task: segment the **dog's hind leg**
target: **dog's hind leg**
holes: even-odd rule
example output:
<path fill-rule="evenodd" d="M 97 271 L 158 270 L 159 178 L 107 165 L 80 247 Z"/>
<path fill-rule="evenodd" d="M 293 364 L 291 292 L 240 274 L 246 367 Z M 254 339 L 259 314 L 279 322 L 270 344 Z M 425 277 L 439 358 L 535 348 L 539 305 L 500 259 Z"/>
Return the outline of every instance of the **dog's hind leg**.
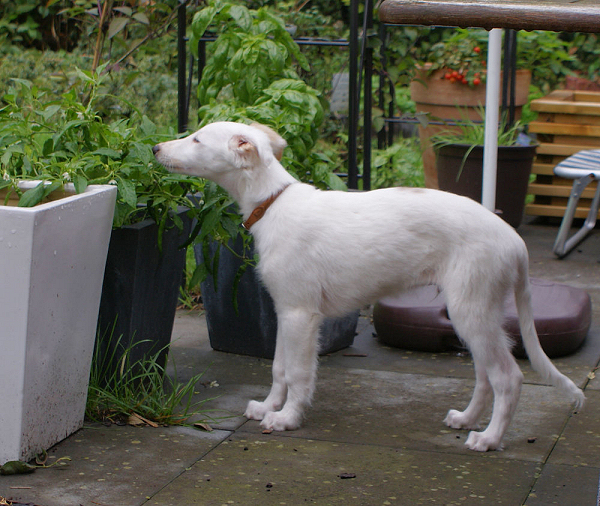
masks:
<path fill-rule="evenodd" d="M 281 360 L 284 365 L 283 376 L 287 390 L 287 397 L 283 408 L 279 411 L 269 411 L 264 414 L 261 424 L 264 428 L 280 431 L 297 429 L 301 424 L 305 410 L 310 404 L 316 383 L 318 334 L 320 324 L 323 316 L 300 309 L 287 310 L 278 308 L 278 341 L 277 346 L 282 349 L 276 357 L 280 360 L 276 372 L 278 382 L 281 380 Z M 273 386 L 277 389 L 274 398 L 281 389 L 281 385 Z"/>
<path fill-rule="evenodd" d="M 483 293 L 479 290 L 471 290 L 463 285 L 462 296 L 452 297 L 447 294 L 449 315 L 457 332 L 469 348 L 473 358 L 476 375 L 476 385 L 472 401 L 467 409 L 461 413 L 450 411 L 446 420 L 449 426 L 464 428 L 475 425 L 489 401 L 490 393 L 493 393 L 493 408 L 490 423 L 483 432 L 470 432 L 465 445 L 475 451 L 502 450 L 502 439 L 513 417 L 520 395 L 523 376 L 510 350 L 510 341 L 502 327 L 503 321 L 503 304 L 505 291 L 500 284 L 498 289 L 488 289 Z"/>
<path fill-rule="evenodd" d="M 502 449 L 502 439 L 514 415 L 520 395 L 523 379 L 523 375 L 510 351 L 506 345 L 496 346 L 493 354 L 486 350 L 484 359 L 488 376 L 493 389 L 494 397 L 492 416 L 488 427 L 482 432 L 471 432 L 465 444 L 472 450 L 481 451 Z"/>
<path fill-rule="evenodd" d="M 479 361 L 474 364 L 475 370 L 476 382 L 472 398 L 467 408 L 461 412 L 453 409 L 449 411 L 444 421 L 445 424 L 454 429 L 479 429 L 479 422 L 483 413 L 490 404 L 493 397 L 493 390 L 488 378 L 485 366 Z"/>

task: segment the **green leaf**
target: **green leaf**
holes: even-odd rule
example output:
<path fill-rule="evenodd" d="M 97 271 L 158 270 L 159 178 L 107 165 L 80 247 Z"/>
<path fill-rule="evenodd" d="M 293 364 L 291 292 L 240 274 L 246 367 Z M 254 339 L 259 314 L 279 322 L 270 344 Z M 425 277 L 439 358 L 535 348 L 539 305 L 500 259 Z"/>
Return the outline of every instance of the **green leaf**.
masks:
<path fill-rule="evenodd" d="M 194 37 L 198 39 L 202 37 L 208 27 L 211 23 L 218 11 L 215 7 L 211 6 L 210 7 L 206 7 L 198 12 L 194 15 L 192 20 L 191 27 Z"/>
<path fill-rule="evenodd" d="M 202 223 L 202 227 L 199 235 L 199 239 L 202 239 L 208 235 L 213 235 L 219 223 L 221 211 L 220 207 L 213 207 L 204 217 Z"/>
<path fill-rule="evenodd" d="M 229 10 L 229 14 L 235 21 L 239 27 L 245 31 L 249 31 L 252 25 L 252 17 L 249 10 L 245 7 L 240 5 L 231 5 Z"/>
<path fill-rule="evenodd" d="M 45 194 L 44 189 L 45 183 L 42 181 L 35 187 L 28 190 L 23 193 L 18 203 L 18 207 L 32 207 L 40 203 L 44 197 Z"/>
<path fill-rule="evenodd" d="M 189 281 L 188 286 L 190 289 L 200 284 L 206 278 L 207 274 L 207 270 L 205 264 L 201 264 L 197 265 Z"/>
<path fill-rule="evenodd" d="M 126 27 L 130 20 L 130 18 L 126 17 L 117 17 L 112 20 L 109 27 L 107 34 L 108 39 L 111 39 Z"/>
<path fill-rule="evenodd" d="M 120 12 L 125 15 L 131 17 L 133 12 L 133 10 L 129 7 L 114 7 L 113 10 L 116 11 Z"/>
<path fill-rule="evenodd" d="M 121 157 L 121 153 L 110 148 L 104 147 L 102 147 L 92 152 L 91 154 L 94 155 L 106 156 L 113 159 L 120 159 Z"/>
<path fill-rule="evenodd" d="M 139 22 L 145 25 L 149 25 L 150 23 L 150 21 L 148 17 L 143 13 L 139 12 L 134 14 L 133 15 L 132 17 Z"/>
<path fill-rule="evenodd" d="M 7 475 L 26 474 L 34 472 L 36 469 L 36 467 L 25 462 L 19 461 L 9 461 L 0 467 L 0 475 Z"/>
<path fill-rule="evenodd" d="M 75 70 L 79 78 L 84 81 L 93 83 L 95 81 L 94 80 L 90 72 L 82 70 L 75 66 Z"/>
<path fill-rule="evenodd" d="M 133 208 L 137 207 L 137 196 L 136 192 L 135 183 L 132 181 L 119 177 L 117 180 L 118 193 L 122 200 L 129 206 Z"/>
<path fill-rule="evenodd" d="M 327 176 L 327 184 L 332 190 L 345 191 L 347 190 L 347 187 L 343 180 L 335 173 L 329 172 Z"/>
<path fill-rule="evenodd" d="M 43 117 L 46 121 L 55 114 L 61 109 L 61 105 L 57 104 L 47 106 L 43 112 L 42 110 L 42 115 Z"/>
<path fill-rule="evenodd" d="M 84 176 L 78 174 L 73 177 L 73 182 L 75 189 L 78 194 L 83 193 L 86 189 L 88 185 L 88 181 L 87 180 Z"/>

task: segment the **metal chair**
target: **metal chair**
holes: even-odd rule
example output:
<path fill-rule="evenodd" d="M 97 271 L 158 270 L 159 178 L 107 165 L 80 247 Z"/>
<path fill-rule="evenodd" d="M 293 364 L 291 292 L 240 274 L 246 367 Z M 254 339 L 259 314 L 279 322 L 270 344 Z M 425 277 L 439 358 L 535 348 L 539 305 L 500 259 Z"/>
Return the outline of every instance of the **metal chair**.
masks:
<path fill-rule="evenodd" d="M 555 175 L 569 179 L 574 179 L 573 185 L 567 206 L 553 249 L 554 254 L 561 258 L 568 254 L 594 227 L 596 223 L 600 201 L 600 184 L 598 185 L 587 216 L 582 227 L 569 238 L 569 234 L 575 214 L 578 202 L 585 188 L 593 181 L 600 180 L 600 149 L 580 151 L 557 164 L 554 170 Z"/>

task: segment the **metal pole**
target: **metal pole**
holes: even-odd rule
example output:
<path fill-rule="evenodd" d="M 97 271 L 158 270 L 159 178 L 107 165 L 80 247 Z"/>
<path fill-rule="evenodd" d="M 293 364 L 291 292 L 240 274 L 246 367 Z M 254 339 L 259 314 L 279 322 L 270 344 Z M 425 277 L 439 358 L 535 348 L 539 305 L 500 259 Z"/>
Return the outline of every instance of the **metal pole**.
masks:
<path fill-rule="evenodd" d="M 353 189 L 358 189 L 357 158 L 357 140 L 359 105 L 359 94 L 357 86 L 358 78 L 358 0 L 351 0 L 350 9 L 349 61 L 349 129 L 348 152 L 348 188 Z"/>
<path fill-rule="evenodd" d="M 379 26 L 379 38 L 381 42 L 380 49 L 380 53 L 381 69 L 379 73 L 378 107 L 383 111 L 385 108 L 385 94 L 384 90 L 385 82 L 384 69 L 387 69 L 386 50 L 386 27 L 382 22 Z M 390 125 L 386 122 L 383 129 L 378 132 L 378 149 L 383 149 L 386 145 L 386 132 Z"/>
<path fill-rule="evenodd" d="M 364 121 L 363 146 L 363 161 L 362 186 L 363 190 L 371 190 L 371 153 L 372 107 L 372 82 L 373 52 L 368 39 L 368 35 L 369 29 L 373 27 L 372 8 L 372 4 L 371 0 L 365 0 L 365 13 L 366 21 L 363 32 L 363 47 L 365 52 L 364 59 L 364 105 L 363 109 Z"/>
<path fill-rule="evenodd" d="M 186 5 L 184 0 L 180 0 L 180 4 L 178 8 L 177 18 L 178 22 L 177 39 L 178 61 L 178 133 L 186 132 L 188 121 L 186 103 L 187 99 L 186 86 Z"/>
<path fill-rule="evenodd" d="M 498 135 L 498 119 L 499 103 L 502 30 L 498 29 L 492 29 L 489 34 L 488 57 L 488 69 L 486 89 L 485 130 L 482 200 L 482 205 L 491 211 L 495 212 L 496 183 L 497 171 Z"/>

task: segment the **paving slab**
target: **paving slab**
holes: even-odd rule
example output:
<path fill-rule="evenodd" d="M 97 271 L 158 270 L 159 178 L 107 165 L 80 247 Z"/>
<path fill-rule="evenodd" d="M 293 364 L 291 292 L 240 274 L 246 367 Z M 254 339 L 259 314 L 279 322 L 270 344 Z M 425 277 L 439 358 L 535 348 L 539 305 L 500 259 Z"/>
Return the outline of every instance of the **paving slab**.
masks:
<path fill-rule="evenodd" d="M 569 418 L 568 422 L 549 458 L 547 463 L 556 464 L 566 464 L 581 467 L 593 467 L 600 470 L 600 391 L 586 391 L 586 404 L 581 411 Z"/>
<path fill-rule="evenodd" d="M 548 506 L 552 505 L 565 506 L 593 506 L 597 505 L 599 469 L 591 468 L 566 466 L 562 465 L 546 464 L 542 472 L 527 499 L 524 506 Z"/>
<path fill-rule="evenodd" d="M 202 432 L 194 429 L 181 427 L 161 428 L 118 426 L 105 427 L 101 423 L 87 426 L 51 449 L 49 453 L 48 465 L 63 457 L 69 457 L 71 461 L 46 469 L 39 469 L 33 474 L 6 476 L 0 476 L 0 496 L 25 503 L 33 502 L 42 506 L 94 506 L 141 505 L 230 435 L 227 431 Z"/>
<path fill-rule="evenodd" d="M 496 460 L 493 466 L 482 465 L 487 459 L 480 454 L 448 455 L 440 453 L 389 448 L 366 444 L 354 444 L 237 433 L 230 438 L 155 496 L 146 504 L 156 506 L 201 504 L 205 506 L 233 504 L 242 505 L 260 504 L 277 505 L 319 504 L 324 505 L 348 504 L 353 505 L 412 505 L 429 504 L 452 505 L 503 505 L 512 506 L 523 503 L 529 492 L 537 471 L 536 463 L 504 459 Z"/>
<path fill-rule="evenodd" d="M 299 430 L 278 434 L 282 437 L 323 440 L 465 455 L 471 452 L 464 445 L 468 431 L 450 429 L 442 423 L 449 408 L 465 409 L 471 396 L 474 382 L 470 380 L 419 375 L 366 371 L 347 371 L 343 377 L 322 368 L 317 392 L 312 406 L 308 411 L 303 425 Z M 571 406 L 551 387 L 536 385 L 525 385 L 519 407 L 505 437 L 505 451 L 485 453 L 486 458 L 515 458 L 525 461 L 542 462 L 553 447 L 571 412 Z M 258 422 L 250 421 L 238 430 L 256 435 L 261 432 Z M 489 420 L 489 416 L 483 420 L 483 429 Z"/>

